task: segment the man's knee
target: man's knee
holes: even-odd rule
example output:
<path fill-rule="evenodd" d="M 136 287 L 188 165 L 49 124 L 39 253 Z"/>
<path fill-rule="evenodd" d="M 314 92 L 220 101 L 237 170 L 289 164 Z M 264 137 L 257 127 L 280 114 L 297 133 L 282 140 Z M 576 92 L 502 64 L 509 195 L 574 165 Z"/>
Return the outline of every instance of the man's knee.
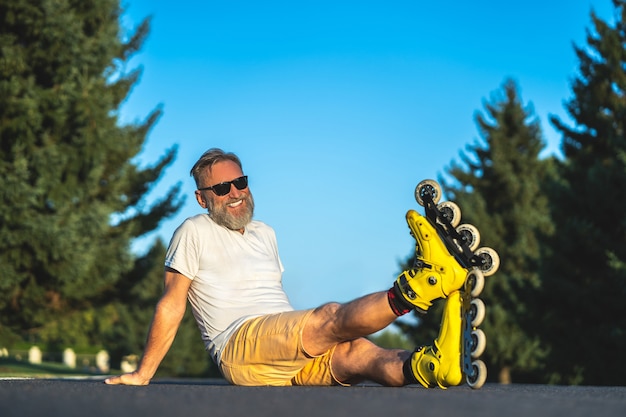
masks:
<path fill-rule="evenodd" d="M 331 345 L 342 340 L 337 340 L 338 329 L 337 328 L 337 314 L 341 306 L 339 303 L 331 302 L 314 309 L 305 326 L 304 334 L 326 345 L 330 344 Z"/>
<path fill-rule="evenodd" d="M 358 338 L 351 340 L 342 342 L 337 345 L 332 358 L 332 370 L 335 378 L 342 383 L 347 384 L 355 384 L 361 382 L 364 375 L 371 365 L 373 360 L 380 349 L 366 338 Z"/>
<path fill-rule="evenodd" d="M 322 330 L 332 331 L 336 322 L 337 313 L 342 305 L 336 302 L 332 302 L 323 305 L 315 309 L 312 314 L 312 318 L 319 330 L 324 331 Z"/>

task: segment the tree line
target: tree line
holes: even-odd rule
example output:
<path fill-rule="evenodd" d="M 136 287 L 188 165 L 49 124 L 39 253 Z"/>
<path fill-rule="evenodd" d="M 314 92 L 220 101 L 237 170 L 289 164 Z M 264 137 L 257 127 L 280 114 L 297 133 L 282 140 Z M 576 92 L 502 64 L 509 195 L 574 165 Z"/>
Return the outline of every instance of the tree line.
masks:
<path fill-rule="evenodd" d="M 97 346 L 108 349 L 114 362 L 130 352 L 142 352 L 147 328 L 162 285 L 164 244 L 158 239 L 145 254 L 134 254 L 130 246 L 133 240 L 157 229 L 160 223 L 177 212 L 185 202 L 177 183 L 153 203 L 146 204 L 146 197 L 176 157 L 176 147 L 164 151 L 163 156 L 145 168 L 133 162 L 161 114 L 159 105 L 141 121 L 125 125 L 119 121 L 120 107 L 138 81 L 141 69 L 127 69 L 130 58 L 140 49 L 150 31 L 150 18 L 128 32 L 120 27 L 120 0 L 76 0 L 28 2 L 0 0 L 0 261 L 5 271 L 0 283 L 0 340 L 3 344 L 38 343 L 53 351 L 66 346 Z M 626 162 L 626 0 L 613 0 L 615 19 L 610 24 L 591 13 L 592 28 L 587 33 L 586 45 L 574 47 L 581 66 L 571 85 L 573 96 L 565 105 L 573 124 L 553 116 L 550 121 L 562 136 L 563 157 L 540 157 L 545 144 L 540 123 L 530 106 L 523 104 L 516 82 L 508 79 L 474 117 L 481 139 L 468 146 L 439 179 L 449 200 L 457 202 L 463 210 L 463 221 L 478 226 L 483 243 L 498 250 L 502 262 L 498 274 L 487 278 L 482 297 L 488 307 L 483 326 L 488 338 L 486 357 L 492 380 L 568 384 L 621 385 L 626 363 L 618 354 L 626 350 L 626 317 L 622 303 L 626 295 Z M 170 375 L 215 375 L 215 370 L 203 349 L 192 318 L 187 315 L 172 350 L 158 372 Z M 402 324 L 403 332 L 416 344 L 429 343 L 437 335 L 441 302 L 430 315 L 420 318 L 417 325 Z"/>
<path fill-rule="evenodd" d="M 481 138 L 467 147 L 439 178 L 449 200 L 457 202 L 462 210 L 463 222 L 474 224 L 481 231 L 481 241 L 499 252 L 502 264 L 496 275 L 487 278 L 485 290 L 481 295 L 487 306 L 487 316 L 481 327 L 487 335 L 487 350 L 484 357 L 488 365 L 491 380 L 563 384 L 622 385 L 626 362 L 617 354 L 626 350 L 626 316 L 624 306 L 626 295 L 626 157 L 626 1 L 613 0 L 615 22 L 610 24 L 591 12 L 592 28 L 587 31 L 586 45 L 574 47 L 580 67 L 571 84 L 573 96 L 564 104 L 573 124 L 551 115 L 550 122 L 562 137 L 563 158 L 539 156 L 545 145 L 540 124 L 530 105 L 524 105 L 515 82 L 507 79 L 501 88 L 474 118 Z M 425 344 L 437 336 L 440 314 L 420 317 L 417 325 L 402 324 L 403 331 L 416 343 Z"/>
<path fill-rule="evenodd" d="M 135 29 L 125 32 L 120 25 L 121 8 L 118 0 L 83 1 L 77 0 L 24 2 L 15 0 L 0 0 L 0 202 L 0 261 L 4 273 L 0 281 L 0 342 L 6 347 L 26 343 L 36 343 L 50 351 L 62 351 L 67 345 L 77 348 L 99 346 L 108 350 L 113 364 L 129 353 L 141 352 L 154 305 L 162 290 L 164 244 L 158 240 L 143 256 L 131 252 L 131 241 L 156 229 L 162 221 L 176 213 L 184 202 L 178 184 L 165 191 L 155 203 L 147 204 L 145 197 L 176 157 L 176 147 L 166 150 L 160 159 L 143 169 L 133 162 L 163 110 L 158 106 L 140 122 L 124 125 L 119 120 L 120 108 L 141 75 L 141 69 L 127 70 L 129 60 L 141 47 L 149 32 L 150 20 L 146 19 Z M 187 315 L 171 354 L 160 369 L 163 373 L 192 375 L 212 372 L 192 318 Z"/>

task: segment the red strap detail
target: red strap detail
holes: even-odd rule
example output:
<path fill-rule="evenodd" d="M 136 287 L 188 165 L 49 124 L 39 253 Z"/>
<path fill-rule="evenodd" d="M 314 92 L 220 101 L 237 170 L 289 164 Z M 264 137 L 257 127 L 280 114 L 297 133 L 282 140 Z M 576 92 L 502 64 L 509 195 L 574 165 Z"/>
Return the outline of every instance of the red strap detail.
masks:
<path fill-rule="evenodd" d="M 388 300 L 390 306 L 395 315 L 399 317 L 408 313 L 412 310 L 405 307 L 406 302 L 402 303 L 405 300 L 399 299 L 394 286 L 387 292 Z"/>

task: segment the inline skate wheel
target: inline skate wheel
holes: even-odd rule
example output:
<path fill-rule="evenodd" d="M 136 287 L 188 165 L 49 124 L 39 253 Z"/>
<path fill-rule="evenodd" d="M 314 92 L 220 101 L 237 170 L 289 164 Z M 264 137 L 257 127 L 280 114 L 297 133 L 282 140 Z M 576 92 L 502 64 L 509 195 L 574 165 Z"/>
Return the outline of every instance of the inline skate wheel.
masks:
<path fill-rule="evenodd" d="M 455 228 L 459 225 L 461 218 L 461 211 L 459 207 L 456 203 L 449 201 L 438 203 L 437 208 L 443 217 L 447 218 L 451 226 Z"/>
<path fill-rule="evenodd" d="M 485 304 L 481 299 L 475 298 L 470 302 L 469 318 L 471 326 L 475 328 L 481 325 L 484 320 L 486 312 Z"/>
<path fill-rule="evenodd" d="M 478 297 L 484 288 L 484 276 L 480 269 L 475 268 L 470 270 L 466 278 L 466 285 L 465 290 L 474 298 Z"/>
<path fill-rule="evenodd" d="M 485 247 L 477 249 L 474 255 L 480 257 L 480 263 L 479 267 L 484 276 L 490 276 L 494 274 L 498 269 L 500 264 L 500 260 L 498 255 L 496 251 L 491 248 Z"/>
<path fill-rule="evenodd" d="M 470 354 L 472 359 L 476 359 L 481 356 L 484 352 L 486 347 L 486 337 L 484 332 L 480 329 L 475 329 L 471 334 L 471 339 Z"/>
<path fill-rule="evenodd" d="M 475 251 L 478 247 L 480 243 L 480 234 L 477 228 L 470 224 L 462 224 L 456 228 L 457 233 L 461 235 L 464 241 L 468 246 L 471 251 Z"/>
<path fill-rule="evenodd" d="M 441 188 L 437 182 L 433 180 L 424 180 L 417 184 L 415 191 L 415 196 L 416 200 L 419 205 L 424 206 L 424 197 L 427 195 L 431 195 L 433 203 L 437 204 L 441 198 Z"/>
<path fill-rule="evenodd" d="M 469 387 L 473 389 L 477 389 L 481 388 L 484 384 L 487 378 L 487 368 L 483 361 L 479 360 L 472 361 L 470 374 L 466 374 L 466 381 Z"/>

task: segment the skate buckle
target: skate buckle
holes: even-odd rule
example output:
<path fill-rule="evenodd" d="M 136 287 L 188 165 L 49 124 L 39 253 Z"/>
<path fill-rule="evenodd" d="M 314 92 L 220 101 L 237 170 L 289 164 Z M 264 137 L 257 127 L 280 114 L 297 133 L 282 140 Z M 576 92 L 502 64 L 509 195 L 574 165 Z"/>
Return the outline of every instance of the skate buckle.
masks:
<path fill-rule="evenodd" d="M 432 265 L 426 263 L 424 260 L 415 258 L 417 259 L 414 260 L 413 268 L 411 269 L 419 269 L 417 270 L 426 269 L 432 269 Z"/>
<path fill-rule="evenodd" d="M 414 300 L 417 298 L 417 294 L 413 291 L 408 282 L 405 275 L 401 275 L 399 282 L 399 286 L 401 290 L 409 299 Z"/>

